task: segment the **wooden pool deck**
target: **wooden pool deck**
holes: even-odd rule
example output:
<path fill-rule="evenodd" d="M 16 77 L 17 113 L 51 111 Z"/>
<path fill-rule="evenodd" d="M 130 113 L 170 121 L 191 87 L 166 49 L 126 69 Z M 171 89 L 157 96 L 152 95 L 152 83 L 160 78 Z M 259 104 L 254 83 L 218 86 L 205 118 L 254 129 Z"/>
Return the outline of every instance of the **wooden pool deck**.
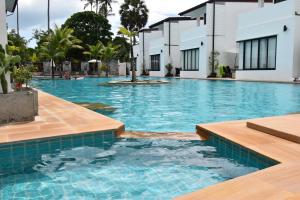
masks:
<path fill-rule="evenodd" d="M 209 200 L 293 200 L 300 200 L 300 145 L 293 141 L 300 136 L 300 115 L 288 115 L 290 116 L 275 117 L 244 121 L 239 121 L 197 125 L 197 132 L 204 137 L 209 137 L 210 134 L 216 134 L 241 145 L 280 162 L 278 165 L 253 173 L 224 182 L 203 189 L 177 198 L 179 200 L 190 200 L 194 199 Z"/>
<path fill-rule="evenodd" d="M 44 138 L 55 137 L 65 135 L 86 133 L 109 130 L 113 130 L 118 134 L 124 131 L 124 124 L 116 120 L 104 116 L 67 101 L 61 99 L 41 91 L 38 92 L 39 104 L 39 114 L 33 122 L 6 125 L 4 126 L 0 126 L 0 144 L 21 141 Z"/>

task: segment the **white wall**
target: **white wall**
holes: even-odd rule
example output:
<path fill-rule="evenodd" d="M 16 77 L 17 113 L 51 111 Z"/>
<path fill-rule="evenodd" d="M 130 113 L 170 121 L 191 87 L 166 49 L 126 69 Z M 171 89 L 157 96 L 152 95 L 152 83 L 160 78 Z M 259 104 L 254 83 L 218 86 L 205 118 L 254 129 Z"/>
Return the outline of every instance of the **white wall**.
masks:
<path fill-rule="evenodd" d="M 135 51 L 134 49 L 135 55 L 136 57 L 137 55 L 137 69 L 139 72 L 139 74 L 141 74 L 143 66 L 143 61 L 145 66 L 144 66 L 146 70 L 149 70 L 151 68 L 150 65 L 150 60 L 149 51 L 151 40 L 155 39 L 160 38 L 163 36 L 163 32 L 161 30 L 159 31 L 145 31 L 144 33 L 142 32 L 139 33 L 139 44 L 135 46 Z M 143 49 L 143 41 L 144 43 L 144 52 Z M 143 40 L 144 37 L 144 42 Z"/>
<path fill-rule="evenodd" d="M 181 33 L 180 46 L 180 50 L 185 50 L 199 48 L 199 71 L 181 71 L 180 73 L 180 77 L 185 78 L 206 78 L 208 74 L 208 50 L 210 46 L 209 42 L 207 39 L 207 26 L 202 26 L 196 27 L 187 31 Z M 201 43 L 203 44 L 201 47 Z"/>
<path fill-rule="evenodd" d="M 215 50 L 221 54 L 218 59 L 220 65 L 227 65 L 233 68 L 236 64 L 237 51 L 236 38 L 236 32 L 238 25 L 238 16 L 242 13 L 249 11 L 254 10 L 258 8 L 258 3 L 231 2 L 227 2 L 222 4 L 216 4 L 216 12 L 215 25 Z M 207 20 L 207 24 L 203 26 L 202 22 L 200 26 L 186 31 L 181 34 L 180 50 L 184 50 L 198 48 L 200 49 L 199 61 L 200 65 L 199 67 L 199 71 L 187 72 L 181 72 L 181 77 L 188 78 L 193 78 L 197 77 L 202 78 L 206 78 L 210 74 L 211 70 L 209 66 L 209 58 L 212 47 L 213 19 L 213 4 L 209 3 L 205 6 L 201 8 L 202 10 L 197 12 L 193 12 L 193 17 L 198 17 L 194 14 L 199 13 L 200 17 L 203 13 L 203 8 L 207 9 L 206 10 Z M 204 44 L 201 46 L 201 42 Z"/>
<path fill-rule="evenodd" d="M 7 43 L 7 38 L 6 21 L 6 9 L 5 2 L 6 1 L 2 0 L 0 2 L 0 43 L 4 49 Z M 11 92 L 12 90 L 10 78 L 10 73 L 7 73 L 6 75 L 6 79 L 8 83 L 8 92 Z M 2 91 L 1 82 L 0 84 L 0 93 L 4 92 Z"/>
<path fill-rule="evenodd" d="M 159 77 L 164 77 L 165 75 L 165 70 L 164 65 L 165 61 L 164 50 L 165 52 L 164 45 L 164 38 L 162 37 L 160 38 L 154 39 L 149 41 L 149 56 L 148 54 L 149 60 L 151 55 L 160 55 L 160 71 L 150 71 L 150 76 Z"/>
<path fill-rule="evenodd" d="M 267 7 L 258 9 L 252 12 L 246 13 L 240 16 L 237 38 L 238 41 L 259 38 L 268 36 L 277 35 L 277 45 L 276 66 L 276 70 L 267 70 L 237 71 L 236 76 L 237 79 L 248 80 L 278 81 L 290 81 L 299 76 L 300 58 L 299 59 L 300 51 L 300 41 L 299 37 L 300 25 L 299 19 L 294 14 L 300 2 L 297 0 L 289 0 Z M 283 29 L 285 24 L 289 29 L 284 33 Z M 240 62 L 240 68 L 242 68 L 242 64 Z"/>
<path fill-rule="evenodd" d="M 7 39 L 6 22 L 6 11 L 5 2 L 6 1 L 2 0 L 0 2 L 0 43 L 4 49 L 5 47 L 5 46 L 7 43 Z"/>

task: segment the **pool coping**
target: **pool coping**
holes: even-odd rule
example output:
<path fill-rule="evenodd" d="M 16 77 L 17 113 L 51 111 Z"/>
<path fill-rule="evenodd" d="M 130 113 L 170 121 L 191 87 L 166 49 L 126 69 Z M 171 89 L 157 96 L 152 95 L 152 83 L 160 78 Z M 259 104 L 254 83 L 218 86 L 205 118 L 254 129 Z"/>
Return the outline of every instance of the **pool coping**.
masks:
<path fill-rule="evenodd" d="M 125 131 L 125 125 L 121 122 L 110 118 L 65 100 L 59 98 L 42 91 L 38 90 L 39 108 L 39 114 L 34 121 L 28 122 L 4 125 L 0 126 L 0 144 L 4 144 L 38 139 L 58 137 L 62 136 L 107 131 L 113 131 L 118 136 Z"/>
<path fill-rule="evenodd" d="M 286 199 L 293 200 L 300 199 L 300 145 L 291 141 L 247 127 L 248 120 L 242 120 L 240 121 L 236 121 L 216 123 L 197 125 L 197 132 L 201 137 L 205 139 L 209 138 L 211 134 L 220 136 L 230 141 L 238 144 L 246 148 L 279 162 L 280 164 L 252 173 L 234 179 L 219 183 L 197 191 L 175 198 L 181 200 L 199 199 L 204 200 L 249 200 Z M 286 123 L 286 116 L 283 116 L 283 120 L 282 123 Z M 300 121 L 300 114 L 297 116 Z M 277 121 L 279 117 L 274 117 Z M 272 118 L 267 118 L 269 122 Z M 253 122 L 256 120 L 250 120 Z"/>

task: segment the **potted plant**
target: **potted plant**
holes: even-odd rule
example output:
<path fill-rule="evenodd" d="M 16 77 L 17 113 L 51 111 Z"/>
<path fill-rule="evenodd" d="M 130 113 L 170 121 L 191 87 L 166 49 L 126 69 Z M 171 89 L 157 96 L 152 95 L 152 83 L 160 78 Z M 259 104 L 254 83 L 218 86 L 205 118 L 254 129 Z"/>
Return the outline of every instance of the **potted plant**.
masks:
<path fill-rule="evenodd" d="M 165 66 L 167 70 L 166 78 L 167 77 L 172 77 L 173 75 L 172 73 L 173 67 L 174 66 L 170 63 L 169 63 Z"/>
<path fill-rule="evenodd" d="M 21 90 L 23 89 L 23 85 L 25 84 L 25 87 L 28 88 L 28 82 L 32 79 L 32 75 L 36 68 L 33 66 L 29 66 L 31 67 L 22 67 L 16 68 L 13 72 L 13 76 L 15 84 L 16 90 L 20 91 Z"/>
<path fill-rule="evenodd" d="M 13 122 L 17 122 L 32 121 L 38 113 L 38 96 L 37 91 L 30 89 L 22 90 L 22 85 L 25 84 L 27 85 L 28 81 L 30 81 L 32 77 L 32 71 L 31 67 L 27 68 L 25 67 L 21 67 L 17 68 L 21 60 L 19 56 L 14 56 L 5 54 L 4 48 L 0 48 L 0 82 L 1 86 L 0 97 L 0 105 L 6 105 L 4 106 L 0 106 L 0 124 L 3 124 Z M 16 85 L 16 91 L 11 90 L 9 86 L 11 74 Z"/>
<path fill-rule="evenodd" d="M 218 58 L 220 54 L 218 51 L 212 51 L 210 54 L 209 61 L 209 65 L 212 71 L 211 74 L 207 77 L 210 78 L 215 78 L 217 75 L 216 70 L 219 65 L 219 61 Z"/>

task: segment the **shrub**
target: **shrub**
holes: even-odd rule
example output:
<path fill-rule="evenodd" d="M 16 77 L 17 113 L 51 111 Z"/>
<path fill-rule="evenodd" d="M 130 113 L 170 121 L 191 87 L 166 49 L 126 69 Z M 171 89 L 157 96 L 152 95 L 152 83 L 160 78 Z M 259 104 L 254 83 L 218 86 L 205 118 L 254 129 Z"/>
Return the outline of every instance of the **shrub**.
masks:
<path fill-rule="evenodd" d="M 28 82 L 32 79 L 32 75 L 35 70 L 36 72 L 36 67 L 32 66 L 28 67 L 21 67 L 14 70 L 13 75 L 14 80 L 16 85 L 16 89 L 21 91 L 23 83 L 24 85 L 25 83 L 27 88 Z"/>

